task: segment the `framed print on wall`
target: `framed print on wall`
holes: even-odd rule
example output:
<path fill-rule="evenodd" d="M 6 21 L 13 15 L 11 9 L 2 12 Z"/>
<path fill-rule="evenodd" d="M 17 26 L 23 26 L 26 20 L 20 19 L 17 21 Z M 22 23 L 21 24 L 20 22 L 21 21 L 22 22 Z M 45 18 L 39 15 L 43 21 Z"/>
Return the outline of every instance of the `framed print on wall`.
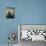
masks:
<path fill-rule="evenodd" d="M 21 40 L 25 40 L 38 41 L 46 41 L 46 25 L 42 24 L 41 25 L 37 24 L 33 25 L 35 24 L 22 24 L 18 25 L 18 33 L 19 35 L 18 36 L 20 40 L 19 39 L 19 43 Z"/>
<path fill-rule="evenodd" d="M 11 19 L 15 18 L 15 8 L 13 7 L 6 7 L 6 18 L 8 19 L 12 18 Z"/>

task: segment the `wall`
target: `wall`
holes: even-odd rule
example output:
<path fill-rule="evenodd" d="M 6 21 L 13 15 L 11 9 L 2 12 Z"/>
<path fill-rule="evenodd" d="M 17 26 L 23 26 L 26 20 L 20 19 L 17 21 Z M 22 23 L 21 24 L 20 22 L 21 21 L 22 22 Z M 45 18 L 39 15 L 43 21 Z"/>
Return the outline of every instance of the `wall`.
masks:
<path fill-rule="evenodd" d="M 6 43 L 7 45 L 8 41 L 8 34 L 11 32 L 16 32 L 17 35 L 17 28 L 16 30 L 17 26 L 17 18 L 16 14 L 14 19 L 7 19 L 5 13 L 5 8 L 8 7 L 15 7 L 16 8 L 15 4 L 15 0 L 0 0 L 0 44 L 5 44 Z M 17 43 L 17 38 L 15 42 Z"/>
<path fill-rule="evenodd" d="M 16 32 L 16 35 L 18 31 L 17 30 L 17 24 L 46 24 L 46 0 L 0 0 L 0 44 L 3 43 L 8 43 L 8 41 L 7 37 L 9 33 L 9 32 L 13 31 L 11 32 Z M 8 6 L 17 8 L 15 10 L 16 12 L 15 19 L 6 19 L 5 16 L 5 12 L 4 11 L 5 7 L 7 7 Z M 16 41 L 17 43 L 17 40 Z"/>
<path fill-rule="evenodd" d="M 19 18 L 19 19 L 18 23 L 21 24 L 46 24 L 46 0 L 16 0 L 16 14 Z"/>

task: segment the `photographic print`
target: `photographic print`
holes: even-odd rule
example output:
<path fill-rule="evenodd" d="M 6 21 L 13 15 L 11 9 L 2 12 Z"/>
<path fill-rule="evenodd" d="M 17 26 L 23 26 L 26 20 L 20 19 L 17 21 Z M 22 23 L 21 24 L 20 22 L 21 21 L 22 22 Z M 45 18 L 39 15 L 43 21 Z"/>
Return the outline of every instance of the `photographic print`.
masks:
<path fill-rule="evenodd" d="M 7 20 L 9 18 L 15 18 L 15 8 L 13 7 L 6 7 L 6 16 Z"/>

